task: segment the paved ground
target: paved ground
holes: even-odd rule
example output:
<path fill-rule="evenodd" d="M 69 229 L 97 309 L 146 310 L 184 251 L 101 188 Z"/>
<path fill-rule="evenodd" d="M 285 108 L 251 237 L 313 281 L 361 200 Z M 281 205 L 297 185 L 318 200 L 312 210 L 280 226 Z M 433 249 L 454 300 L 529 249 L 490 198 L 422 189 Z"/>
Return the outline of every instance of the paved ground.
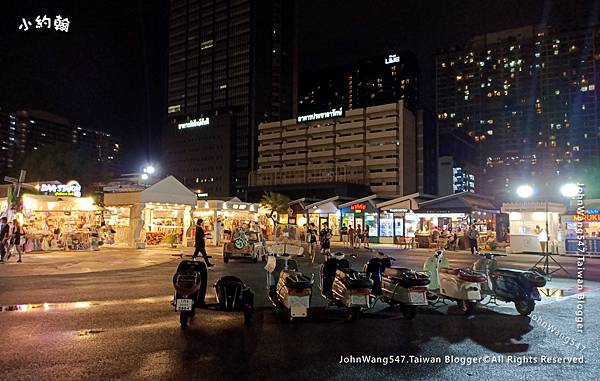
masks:
<path fill-rule="evenodd" d="M 261 264 L 233 261 L 224 266 L 214 249 L 216 269 L 208 274 L 211 284 L 224 274 L 236 274 L 255 290 L 257 309 L 252 327 L 245 327 L 239 314 L 200 310 L 188 331 L 180 332 L 177 316 L 169 304 L 172 290 L 171 278 L 178 261 L 169 250 L 150 250 L 142 253 L 122 252 L 61 253 L 64 257 L 29 256 L 23 264 L 10 263 L 0 266 L 0 304 L 5 310 L 0 315 L 0 380 L 165 379 L 240 379 L 265 380 L 342 379 L 489 380 L 506 378 L 528 380 L 550 379 L 597 380 L 600 368 L 596 319 L 600 309 L 599 283 L 595 283 L 597 262 L 589 261 L 586 275 L 585 334 L 575 333 L 576 295 L 571 294 L 576 283 L 571 279 L 554 279 L 548 287 L 556 296 L 544 298 L 531 318 L 518 316 L 511 305 L 479 309 L 474 317 L 464 318 L 453 305 L 435 309 L 425 307 L 413 321 L 404 320 L 398 311 L 379 305 L 354 324 L 343 323 L 341 310 L 326 309 L 316 286 L 312 312 L 305 322 L 286 323 L 267 303 L 264 290 L 264 271 Z M 404 364 L 339 364 L 341 356 L 397 356 L 392 360 L 404 360 Z M 419 267 L 429 252 L 423 251 L 395 253 L 397 264 Z M 577 356 L 584 355 L 586 364 L 544 364 L 541 356 Z M 526 268 L 535 257 L 512 257 L 503 265 Z M 473 260 L 465 253 L 451 253 L 450 261 L 462 265 Z M 461 364 L 474 356 L 482 361 L 503 359 L 505 364 Z M 442 359 L 442 364 L 409 364 L 411 354 L 413 361 L 430 357 Z M 359 268 L 372 254 L 362 250 L 352 264 Z M 318 267 L 303 260 L 299 265 L 308 273 L 318 274 Z M 456 362 L 446 363 L 446 356 L 455 356 Z"/>

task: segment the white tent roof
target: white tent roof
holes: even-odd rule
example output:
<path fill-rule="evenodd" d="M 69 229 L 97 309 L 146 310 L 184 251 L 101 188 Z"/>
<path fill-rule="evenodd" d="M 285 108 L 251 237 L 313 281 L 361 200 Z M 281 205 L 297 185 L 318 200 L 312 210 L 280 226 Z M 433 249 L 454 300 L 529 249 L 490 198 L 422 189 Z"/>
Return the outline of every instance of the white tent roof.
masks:
<path fill-rule="evenodd" d="M 196 195 L 173 176 L 168 176 L 146 189 L 140 193 L 140 201 L 143 202 L 167 203 L 178 204 L 182 204 L 191 206 L 195 206 L 197 201 Z"/>

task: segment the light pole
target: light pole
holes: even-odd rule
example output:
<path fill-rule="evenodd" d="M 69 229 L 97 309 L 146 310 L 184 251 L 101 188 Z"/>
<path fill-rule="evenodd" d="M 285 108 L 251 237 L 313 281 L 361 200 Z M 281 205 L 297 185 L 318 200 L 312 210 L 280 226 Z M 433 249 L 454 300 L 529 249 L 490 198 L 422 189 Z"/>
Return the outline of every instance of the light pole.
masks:
<path fill-rule="evenodd" d="M 544 250 L 540 259 L 531 267 L 534 269 L 543 261 L 543 267 L 542 269 L 543 273 L 549 277 L 554 273 L 561 270 L 570 275 L 568 271 L 558 262 L 551 255 L 548 250 L 550 238 L 549 230 L 548 211 L 549 213 L 548 201 L 547 197 L 544 197 L 545 215 L 545 226 L 546 240 Z M 525 199 L 531 197 L 535 192 L 534 188 L 529 185 L 522 185 L 517 188 L 516 192 L 518 196 Z M 561 192 L 563 196 L 572 198 L 578 193 L 578 187 L 574 184 L 566 184 L 561 187 Z M 549 260 L 551 260 L 559 267 L 553 271 L 549 271 Z"/>

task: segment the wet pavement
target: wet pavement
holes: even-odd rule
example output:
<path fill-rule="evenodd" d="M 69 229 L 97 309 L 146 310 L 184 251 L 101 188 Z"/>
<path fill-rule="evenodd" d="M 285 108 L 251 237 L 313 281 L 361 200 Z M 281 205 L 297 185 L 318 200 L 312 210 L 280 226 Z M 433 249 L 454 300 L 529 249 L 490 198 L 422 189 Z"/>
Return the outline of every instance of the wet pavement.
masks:
<path fill-rule="evenodd" d="M 380 303 L 354 323 L 343 323 L 343 311 L 327 307 L 315 284 L 312 309 L 307 320 L 290 323 L 270 307 L 265 295 L 264 265 L 232 260 L 225 266 L 215 250 L 210 250 L 217 267 L 208 273 L 210 286 L 222 275 L 232 274 L 242 278 L 256 293 L 256 309 L 252 326 L 244 326 L 241 314 L 199 309 L 188 331 L 180 331 L 177 315 L 170 305 L 172 288 L 171 278 L 179 259 L 163 253 L 157 263 L 136 260 L 116 269 L 102 262 L 112 257 L 99 254 L 92 260 L 100 265 L 85 272 L 70 272 L 71 265 L 44 275 L 42 262 L 31 268 L 31 275 L 10 273 L 11 262 L 0 270 L 0 380 L 94 380 L 107 379 L 158 380 L 225 380 L 388 379 L 442 380 L 543 379 L 596 380 L 600 370 L 597 322 L 600 284 L 587 279 L 584 306 L 585 334 L 576 333 L 575 318 L 578 303 L 575 280 L 556 278 L 541 290 L 545 295 L 530 318 L 518 316 L 512 304 L 501 303 L 478 308 L 474 316 L 463 317 L 454 303 L 434 308 L 421 308 L 413 321 L 404 320 L 399 310 Z M 404 363 L 385 364 L 340 364 L 341 356 L 363 356 L 381 356 Z M 394 252 L 399 266 L 420 267 L 428 252 Z M 585 364 L 546 364 L 543 356 L 582 356 Z M 306 273 L 318 275 L 318 265 L 300 259 L 299 265 Z M 351 261 L 357 269 L 373 254 L 363 250 Z M 457 253 L 450 261 L 462 265 L 471 260 L 467 254 Z M 513 258 L 504 265 L 527 266 L 527 258 L 522 263 Z M 505 361 L 501 363 L 467 364 L 473 361 Z M 427 364 L 422 361 L 440 358 L 441 364 Z"/>

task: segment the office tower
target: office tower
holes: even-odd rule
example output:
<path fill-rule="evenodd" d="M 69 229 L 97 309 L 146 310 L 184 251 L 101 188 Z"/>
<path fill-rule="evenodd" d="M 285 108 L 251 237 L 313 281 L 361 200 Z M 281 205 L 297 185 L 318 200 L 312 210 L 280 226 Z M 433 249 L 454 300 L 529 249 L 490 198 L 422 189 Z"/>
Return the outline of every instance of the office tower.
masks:
<path fill-rule="evenodd" d="M 249 171 L 254 168 L 257 158 L 257 127 L 260 122 L 292 117 L 295 112 L 296 40 L 295 1 L 278 0 L 173 0 L 170 7 L 168 97 L 168 117 L 163 136 L 162 165 L 185 184 L 210 195 L 245 195 Z"/>
<path fill-rule="evenodd" d="M 558 178 L 576 176 L 580 168 L 599 166 L 599 144 L 598 129 L 600 125 L 596 84 L 596 74 L 600 68 L 598 50 L 600 30 L 596 27 L 562 29 L 546 26 L 529 26 L 475 37 L 463 47 L 439 53 L 435 58 L 436 115 L 440 134 L 460 132 L 468 135 L 471 143 L 476 146 L 473 154 L 484 172 L 482 180 L 478 182 L 484 192 L 492 194 L 507 192 L 522 182 L 533 183 L 539 186 L 558 182 Z"/>

